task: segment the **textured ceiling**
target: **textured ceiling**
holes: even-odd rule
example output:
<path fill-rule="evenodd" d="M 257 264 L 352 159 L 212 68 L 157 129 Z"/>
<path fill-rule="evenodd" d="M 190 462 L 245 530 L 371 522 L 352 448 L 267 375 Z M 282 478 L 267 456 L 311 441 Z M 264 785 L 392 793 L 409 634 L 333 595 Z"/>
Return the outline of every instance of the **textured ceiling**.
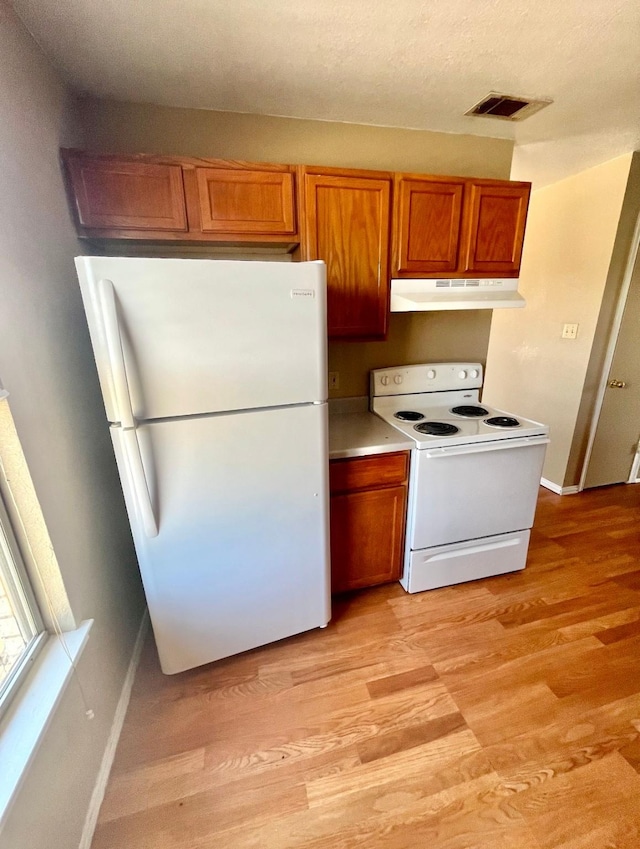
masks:
<path fill-rule="evenodd" d="M 515 138 L 517 176 L 544 184 L 640 147 L 640 1 L 636 0 L 402 0 L 376 3 L 358 0 L 138 0 L 15 0 L 16 10 L 47 53 L 76 88 L 98 96 L 130 101 Z M 520 124 L 463 116 L 463 112 L 491 90 L 521 95 L 553 98 L 554 104 Z"/>

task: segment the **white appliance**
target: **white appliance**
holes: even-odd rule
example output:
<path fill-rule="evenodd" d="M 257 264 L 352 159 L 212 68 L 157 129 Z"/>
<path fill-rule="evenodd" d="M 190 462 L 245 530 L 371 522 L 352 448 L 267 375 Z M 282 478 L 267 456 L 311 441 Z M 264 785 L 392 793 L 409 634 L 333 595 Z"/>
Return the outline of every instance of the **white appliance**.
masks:
<path fill-rule="evenodd" d="M 521 308 L 525 306 L 525 300 L 518 292 L 518 280 L 513 278 L 475 279 L 440 279 L 404 278 L 391 280 L 390 308 L 391 312 L 400 312 L 511 308 Z"/>
<path fill-rule="evenodd" d="M 548 426 L 497 410 L 478 400 L 483 368 L 479 363 L 436 363 L 376 370 L 371 372 L 371 407 L 374 412 L 413 440 L 404 569 L 401 584 L 411 593 L 508 572 L 524 569 L 548 435 Z"/>
<path fill-rule="evenodd" d="M 324 264 L 205 260 L 78 257 L 76 264 L 114 448 L 162 669 L 172 674 L 326 624 L 330 618 L 327 427 L 326 289 Z"/>

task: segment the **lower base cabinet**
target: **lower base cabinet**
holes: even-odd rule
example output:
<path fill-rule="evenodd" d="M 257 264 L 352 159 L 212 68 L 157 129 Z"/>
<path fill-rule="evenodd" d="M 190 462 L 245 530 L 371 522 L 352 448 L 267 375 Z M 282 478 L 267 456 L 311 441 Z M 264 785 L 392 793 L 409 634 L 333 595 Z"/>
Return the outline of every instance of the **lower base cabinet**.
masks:
<path fill-rule="evenodd" d="M 331 554 L 332 592 L 338 593 L 398 580 L 401 573 L 405 531 L 409 461 L 409 451 L 350 459 L 335 460 L 330 463 Z"/>

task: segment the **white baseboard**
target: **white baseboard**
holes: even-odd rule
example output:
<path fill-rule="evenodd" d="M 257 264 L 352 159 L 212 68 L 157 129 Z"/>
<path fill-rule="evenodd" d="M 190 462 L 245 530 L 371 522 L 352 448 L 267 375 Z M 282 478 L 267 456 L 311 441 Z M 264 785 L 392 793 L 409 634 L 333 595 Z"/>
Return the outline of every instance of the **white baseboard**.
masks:
<path fill-rule="evenodd" d="M 105 792 L 127 710 L 138 664 L 149 625 L 148 611 L 145 609 L 140 625 L 123 685 L 114 716 L 109 736 L 87 812 L 80 842 L 79 849 L 90 849 L 98 819 L 100 808 L 104 798 Z"/>
<path fill-rule="evenodd" d="M 540 482 L 542 486 L 557 494 L 561 495 L 574 494 L 580 491 L 578 486 L 576 484 L 575 486 L 563 487 L 547 479 L 542 478 Z"/>
<path fill-rule="evenodd" d="M 557 494 L 562 494 L 562 487 L 545 478 L 541 478 L 540 482 L 542 486 Z"/>

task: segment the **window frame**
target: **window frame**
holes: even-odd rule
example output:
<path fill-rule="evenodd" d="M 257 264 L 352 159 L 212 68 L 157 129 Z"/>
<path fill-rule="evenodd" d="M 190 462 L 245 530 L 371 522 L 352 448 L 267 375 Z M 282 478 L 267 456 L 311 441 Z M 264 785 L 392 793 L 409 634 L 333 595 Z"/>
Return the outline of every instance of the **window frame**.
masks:
<path fill-rule="evenodd" d="M 32 667 L 37 656 L 45 644 L 49 636 L 31 585 L 31 581 L 2 496 L 0 491 L 0 546 L 3 550 L 0 554 L 0 566 L 10 603 L 18 608 L 18 612 L 32 631 L 32 635 L 19 660 L 10 671 L 5 680 L 0 683 L 0 718 L 2 717 Z M 8 571 L 5 575 L 4 564 L 6 558 Z M 20 617 L 16 616 L 20 624 Z"/>

